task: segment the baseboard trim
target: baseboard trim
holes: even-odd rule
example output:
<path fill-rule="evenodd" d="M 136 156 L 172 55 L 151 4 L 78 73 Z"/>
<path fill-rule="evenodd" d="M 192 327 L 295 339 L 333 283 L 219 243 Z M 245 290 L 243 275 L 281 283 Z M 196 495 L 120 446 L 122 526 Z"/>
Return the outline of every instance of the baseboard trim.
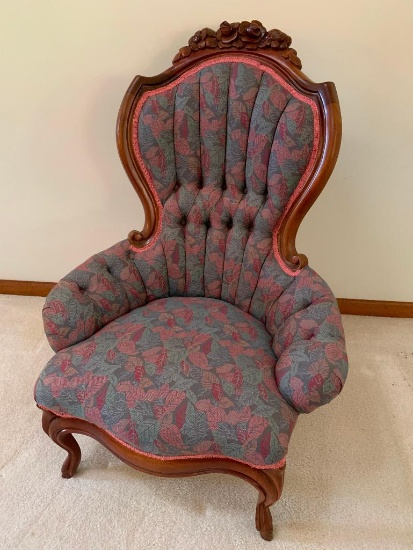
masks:
<path fill-rule="evenodd" d="M 337 299 L 340 311 L 343 314 L 367 316 L 389 317 L 408 318 L 413 318 L 413 302 L 384 301 L 380 300 L 348 299 L 340 298 Z"/>
<path fill-rule="evenodd" d="M 337 298 L 339 308 L 342 314 L 385 317 L 413 318 L 413 302 L 404 302 L 375 300 L 353 299 Z M 0 294 L 4 294 L 30 296 L 41 296 L 45 297 L 55 285 L 57 283 L 49 282 L 21 281 L 12 280 L 0 280 Z"/>
<path fill-rule="evenodd" d="M 12 280 L 0 280 L 0 294 L 18 295 L 29 296 L 41 296 L 45 297 L 55 285 L 57 283 L 47 282 L 24 281 Z"/>

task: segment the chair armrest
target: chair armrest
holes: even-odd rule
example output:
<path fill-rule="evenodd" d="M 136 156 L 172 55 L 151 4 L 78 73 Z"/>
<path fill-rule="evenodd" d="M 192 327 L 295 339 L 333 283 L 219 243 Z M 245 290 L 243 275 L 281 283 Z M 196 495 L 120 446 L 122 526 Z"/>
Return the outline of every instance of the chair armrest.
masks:
<path fill-rule="evenodd" d="M 87 339 L 108 323 L 137 307 L 145 304 L 147 300 L 146 290 L 139 272 L 130 256 L 129 243 L 125 240 L 104 251 L 93 256 L 64 277 L 52 290 L 47 297 L 43 312 L 43 319 L 46 335 L 52 348 L 55 352 Z"/>
<path fill-rule="evenodd" d="M 343 328 L 337 302 L 327 284 L 310 268 L 306 268 L 276 302 L 279 323 L 273 339 L 273 349 L 278 359 L 275 371 L 277 384 L 280 392 L 287 401 L 291 405 L 300 413 L 308 413 L 322 405 L 326 404 L 339 394 L 347 377 L 348 367 Z"/>

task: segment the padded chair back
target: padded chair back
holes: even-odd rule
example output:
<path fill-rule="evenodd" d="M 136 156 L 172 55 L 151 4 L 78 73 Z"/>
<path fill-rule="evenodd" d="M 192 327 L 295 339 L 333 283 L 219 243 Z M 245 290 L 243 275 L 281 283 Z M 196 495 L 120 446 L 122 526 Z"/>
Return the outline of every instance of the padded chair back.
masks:
<path fill-rule="evenodd" d="M 137 77 L 130 87 L 121 108 L 118 133 L 119 150 L 126 169 L 145 206 L 146 222 L 143 232 L 132 232 L 129 237 L 141 272 L 158 277 L 159 296 L 204 296 L 225 300 L 260 318 L 268 292 L 278 292 L 266 284 L 266 272 L 272 282 L 275 274 L 281 291 L 306 264 L 306 257 L 296 253 L 294 243 L 296 231 L 305 212 L 300 211 L 300 199 L 310 190 L 316 198 L 332 170 L 337 156 L 340 139 L 340 119 L 336 94 L 333 83 L 314 85 L 295 66 L 299 61 L 289 47 L 240 52 L 236 47 L 223 50 L 208 47 L 184 56 L 178 55 L 174 67 L 152 79 Z"/>

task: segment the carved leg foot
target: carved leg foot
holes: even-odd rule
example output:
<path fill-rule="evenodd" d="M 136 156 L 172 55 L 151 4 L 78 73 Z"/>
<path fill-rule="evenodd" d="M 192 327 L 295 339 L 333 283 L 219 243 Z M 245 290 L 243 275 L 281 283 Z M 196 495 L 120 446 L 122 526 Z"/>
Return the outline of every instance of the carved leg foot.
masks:
<path fill-rule="evenodd" d="M 271 513 L 269 507 L 265 505 L 262 501 L 260 503 L 261 495 L 260 496 L 257 504 L 256 511 L 256 518 L 255 516 L 256 526 L 257 530 L 259 531 L 262 538 L 267 541 L 271 541 L 273 537 L 273 525 Z"/>
<path fill-rule="evenodd" d="M 59 417 L 48 411 L 43 411 L 42 424 L 43 429 L 48 436 L 58 445 L 62 448 L 67 451 L 68 455 L 62 466 L 61 470 L 63 478 L 71 478 L 76 472 L 81 460 L 81 451 L 77 442 L 71 433 L 65 431 L 64 422 L 64 418 Z"/>
<path fill-rule="evenodd" d="M 263 539 L 267 541 L 271 541 L 273 537 L 273 523 L 270 510 L 270 506 L 276 502 L 280 497 L 282 492 L 284 473 L 284 467 L 283 469 L 262 471 L 259 477 L 259 484 L 260 486 L 255 518 L 256 527 Z"/>

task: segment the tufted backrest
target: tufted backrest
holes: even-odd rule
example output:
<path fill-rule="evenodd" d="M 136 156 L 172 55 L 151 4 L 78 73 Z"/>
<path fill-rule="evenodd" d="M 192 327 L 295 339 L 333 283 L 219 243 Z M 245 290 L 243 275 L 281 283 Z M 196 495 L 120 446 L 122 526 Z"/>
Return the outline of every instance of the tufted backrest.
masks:
<path fill-rule="evenodd" d="M 294 274 L 279 254 L 277 232 L 285 216 L 314 168 L 319 150 L 320 124 L 318 107 L 315 101 L 295 89 L 270 67 L 252 58 L 227 55 L 199 63 L 168 84 L 143 93 L 136 105 L 133 114 L 133 154 L 158 204 L 159 218 L 155 235 L 143 248 L 135 249 L 134 263 L 145 279 L 158 278 L 155 285 L 160 296 L 204 296 L 223 299 L 261 317 L 265 291 L 265 273 L 278 274 L 280 285 L 283 289 Z"/>

